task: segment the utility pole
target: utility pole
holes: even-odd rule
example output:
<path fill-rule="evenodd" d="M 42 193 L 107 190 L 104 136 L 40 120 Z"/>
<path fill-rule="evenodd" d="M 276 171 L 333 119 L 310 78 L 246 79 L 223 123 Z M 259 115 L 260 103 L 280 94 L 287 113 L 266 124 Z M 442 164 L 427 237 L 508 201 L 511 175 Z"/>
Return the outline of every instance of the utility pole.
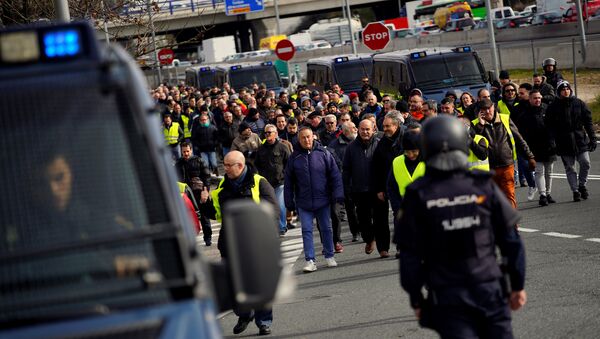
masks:
<path fill-rule="evenodd" d="M 54 4 L 56 15 L 56 20 L 59 22 L 70 22 L 70 14 L 67 0 L 54 0 Z"/>
<path fill-rule="evenodd" d="M 581 0 L 576 0 L 577 11 L 578 23 L 581 39 L 581 48 L 582 62 L 586 62 L 586 56 L 587 42 L 585 33 L 585 29 L 582 10 Z M 586 9 L 587 11 L 587 7 L 586 5 Z M 586 17 L 588 17 L 587 14 Z"/>
<path fill-rule="evenodd" d="M 344 0 L 346 5 L 347 15 L 349 30 L 352 46 L 352 53 L 357 56 L 357 50 L 356 43 L 353 30 L 352 21 L 352 17 L 350 7 L 350 0 Z"/>
<path fill-rule="evenodd" d="M 103 28 L 105 35 L 105 40 L 108 45 L 110 41 L 110 40 L 108 32 L 107 21 L 106 8 L 104 2 L 104 0 L 100 0 L 102 1 L 100 3 L 103 15 Z"/>
<path fill-rule="evenodd" d="M 494 70 L 497 77 L 499 73 L 498 58 L 498 54 L 497 49 L 494 32 L 493 19 L 491 15 L 492 11 L 491 10 L 491 0 L 485 0 L 486 5 L 487 17 L 488 32 L 490 41 L 490 47 L 492 59 L 492 67 Z"/>
<path fill-rule="evenodd" d="M 274 7 L 276 19 L 276 35 L 280 35 L 281 33 L 280 18 L 278 4 L 278 0 L 274 0 Z"/>
<path fill-rule="evenodd" d="M 152 39 L 153 50 L 155 61 L 155 65 L 157 72 L 158 80 L 158 84 L 162 84 L 162 78 L 161 67 L 160 62 L 158 58 L 158 52 L 156 46 L 156 38 L 152 12 L 151 3 L 152 0 L 147 0 L 147 9 L 151 31 Z"/>

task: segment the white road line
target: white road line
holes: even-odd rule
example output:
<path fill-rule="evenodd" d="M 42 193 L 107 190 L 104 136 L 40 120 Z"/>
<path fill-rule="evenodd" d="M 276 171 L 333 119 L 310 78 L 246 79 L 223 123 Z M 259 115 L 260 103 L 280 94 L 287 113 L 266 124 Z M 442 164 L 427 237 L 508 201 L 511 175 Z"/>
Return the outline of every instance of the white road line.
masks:
<path fill-rule="evenodd" d="M 521 232 L 530 233 L 536 232 L 539 232 L 539 230 L 535 229 L 520 227 L 517 229 Z"/>
<path fill-rule="evenodd" d="M 302 238 L 298 238 L 296 239 L 286 240 L 281 243 L 282 246 L 285 246 L 295 244 L 302 243 L 303 241 L 303 239 Z"/>
<path fill-rule="evenodd" d="M 583 240 L 588 241 L 600 243 L 600 238 L 590 238 L 586 239 Z"/>
<path fill-rule="evenodd" d="M 303 244 L 301 243 L 299 244 L 295 244 L 283 246 L 281 246 L 281 250 L 283 251 L 287 251 L 299 249 L 303 248 Z"/>
<path fill-rule="evenodd" d="M 566 234 L 564 233 L 554 232 L 547 232 L 542 234 L 546 235 L 556 237 L 572 239 L 579 238 L 583 237 L 579 235 Z"/>

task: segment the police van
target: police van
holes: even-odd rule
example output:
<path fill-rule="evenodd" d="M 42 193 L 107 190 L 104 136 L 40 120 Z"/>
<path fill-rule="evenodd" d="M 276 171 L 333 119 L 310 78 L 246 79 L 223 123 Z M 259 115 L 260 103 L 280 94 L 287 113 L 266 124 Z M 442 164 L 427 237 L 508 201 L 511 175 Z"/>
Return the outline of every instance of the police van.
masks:
<path fill-rule="evenodd" d="M 379 89 L 381 93 L 391 95 L 399 99 L 408 100 L 408 95 L 415 87 L 422 91 L 425 99 L 434 99 L 440 102 L 448 90 L 456 90 L 458 97 L 463 92 L 470 92 L 474 97 L 480 89 L 485 88 L 489 89 L 488 76 L 482 63 L 476 52 L 468 46 L 454 48 L 440 48 L 420 50 L 405 50 L 373 55 L 373 86 Z"/>
<path fill-rule="evenodd" d="M 185 70 L 185 81 L 186 85 L 195 87 L 199 89 L 209 88 L 216 87 L 222 88 L 224 83 L 227 82 L 227 66 L 214 65 L 210 66 L 198 66 L 190 67 Z"/>
<path fill-rule="evenodd" d="M 307 62 L 307 71 L 306 82 L 311 89 L 316 89 L 321 91 L 334 84 L 339 84 L 344 93 L 359 92 L 362 87 L 361 79 L 365 77 L 371 77 L 373 62 L 372 54 L 359 54 L 357 55 L 347 55 L 333 56 L 310 59 Z"/>
<path fill-rule="evenodd" d="M 120 47 L 100 44 L 93 29 L 86 22 L 0 29 L 0 122 L 5 127 L 0 137 L 0 338 L 217 338 L 222 336 L 216 315 L 233 307 L 246 310 L 266 307 L 273 302 L 282 267 L 279 240 L 272 212 L 266 205 L 252 202 L 231 202 L 223 219 L 228 228 L 228 260 L 218 263 L 208 263 L 197 244 L 194 230 L 177 187 L 175 173 L 159 129 L 160 123 L 141 72 L 131 57 Z"/>
<path fill-rule="evenodd" d="M 266 61 L 264 62 L 259 62 L 230 65 L 228 71 L 228 81 L 232 88 L 238 90 L 244 87 L 250 88 L 252 84 L 264 84 L 268 90 L 274 90 L 277 94 L 285 89 L 280 75 L 272 61 Z"/>

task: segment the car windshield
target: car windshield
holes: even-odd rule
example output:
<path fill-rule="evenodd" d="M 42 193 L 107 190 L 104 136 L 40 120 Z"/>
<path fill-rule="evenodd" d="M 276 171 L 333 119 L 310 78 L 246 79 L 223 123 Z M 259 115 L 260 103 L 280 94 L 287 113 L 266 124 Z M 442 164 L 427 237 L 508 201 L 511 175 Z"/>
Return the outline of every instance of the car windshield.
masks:
<path fill-rule="evenodd" d="M 264 83 L 268 89 L 281 87 L 280 80 L 274 66 L 263 66 L 257 67 L 242 68 L 242 69 L 229 72 L 229 77 L 232 88 L 238 89 L 244 87 L 250 87 L 254 83 L 259 84 Z"/>
<path fill-rule="evenodd" d="M 180 267 L 180 258 L 176 247 L 158 249 L 158 243 L 174 232 L 167 224 L 166 202 L 157 185 L 158 174 L 151 164 L 147 146 L 135 127 L 137 122 L 125 111 L 129 110 L 123 93 L 110 92 L 88 80 L 98 73 L 42 76 L 0 82 L 3 94 L 0 98 L 0 124 L 6 127 L 0 135 L 0 224 L 0 328 L 43 322 L 50 314 L 54 319 L 96 312 L 106 312 L 142 304 L 162 303 L 171 299 L 170 293 L 164 288 L 149 289 L 145 278 L 149 274 L 164 278 L 182 275 L 176 268 L 173 275 L 158 267 Z"/>
<path fill-rule="evenodd" d="M 372 62 L 365 60 L 356 60 L 342 63 L 334 64 L 334 69 L 337 82 L 340 86 L 344 91 L 360 89 L 362 85 L 361 81 L 363 77 L 368 77 L 371 72 Z"/>
<path fill-rule="evenodd" d="M 452 86 L 459 86 L 479 84 L 483 81 L 480 69 L 476 57 L 471 53 L 452 53 L 435 58 L 427 57 L 411 61 L 412 67 L 416 81 L 416 86 L 422 90 L 441 88 Z"/>

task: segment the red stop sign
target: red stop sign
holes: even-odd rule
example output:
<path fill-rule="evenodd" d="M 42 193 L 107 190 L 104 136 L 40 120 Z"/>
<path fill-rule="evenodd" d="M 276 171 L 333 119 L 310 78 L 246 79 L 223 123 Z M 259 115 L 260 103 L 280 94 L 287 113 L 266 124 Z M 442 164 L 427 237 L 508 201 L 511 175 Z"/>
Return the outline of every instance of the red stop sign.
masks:
<path fill-rule="evenodd" d="M 287 61 L 291 59 L 294 55 L 295 53 L 295 49 L 293 43 L 289 40 L 285 39 L 280 41 L 279 41 L 276 46 L 275 51 L 276 54 L 280 60 Z"/>
<path fill-rule="evenodd" d="M 164 48 L 166 49 L 161 49 L 158 53 L 158 58 L 161 65 L 167 65 L 171 64 L 174 58 L 174 53 L 172 49 Z"/>
<path fill-rule="evenodd" d="M 384 24 L 377 22 L 372 22 L 367 25 L 362 32 L 362 36 L 363 44 L 372 50 L 380 50 L 385 48 L 388 44 L 390 40 L 390 35 L 389 30 Z"/>

